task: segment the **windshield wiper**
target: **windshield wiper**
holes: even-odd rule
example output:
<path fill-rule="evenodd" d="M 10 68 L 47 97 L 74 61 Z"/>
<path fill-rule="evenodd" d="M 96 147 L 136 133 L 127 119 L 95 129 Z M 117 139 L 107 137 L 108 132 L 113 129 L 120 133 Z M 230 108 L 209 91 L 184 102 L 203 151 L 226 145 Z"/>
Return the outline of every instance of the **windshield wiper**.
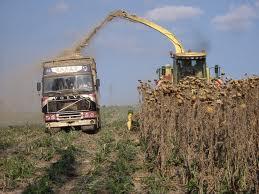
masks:
<path fill-rule="evenodd" d="M 74 89 L 75 92 L 90 92 L 91 90 L 83 88 L 79 89 L 78 87 L 78 89 Z"/>
<path fill-rule="evenodd" d="M 47 94 L 58 94 L 67 93 L 71 93 L 74 94 L 72 93 L 79 94 L 79 92 L 90 92 L 90 90 L 84 89 L 62 89 L 64 90 L 54 91 L 49 91 L 44 93 Z"/>
<path fill-rule="evenodd" d="M 61 92 L 59 91 L 48 91 L 43 93 L 47 94 L 61 94 Z"/>
<path fill-rule="evenodd" d="M 79 92 L 75 89 L 64 89 L 59 91 L 62 93 L 77 93 Z"/>

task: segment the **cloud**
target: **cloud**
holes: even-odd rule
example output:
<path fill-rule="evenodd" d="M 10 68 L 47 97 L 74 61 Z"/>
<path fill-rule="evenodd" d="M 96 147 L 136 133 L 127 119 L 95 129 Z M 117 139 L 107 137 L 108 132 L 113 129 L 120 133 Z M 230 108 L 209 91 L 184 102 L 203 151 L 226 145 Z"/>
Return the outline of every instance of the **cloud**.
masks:
<path fill-rule="evenodd" d="M 251 6 L 247 5 L 240 5 L 240 6 L 230 10 L 229 12 L 224 15 L 214 17 L 212 20 L 212 22 L 216 27 L 217 29 L 225 31 L 229 30 L 240 31 L 248 29 L 253 23 L 254 20 L 258 18 L 257 12 L 255 8 Z M 255 3 L 259 4 L 259 0 Z"/>
<path fill-rule="evenodd" d="M 50 8 L 50 12 L 55 14 L 60 13 L 64 13 L 68 11 L 70 7 L 69 6 L 66 2 L 62 0 L 63 1 L 60 1 L 54 5 L 54 6 Z"/>
<path fill-rule="evenodd" d="M 155 20 L 170 21 L 174 21 L 188 19 L 203 14 L 203 12 L 200 8 L 188 6 L 164 6 L 162 7 L 153 9 L 148 11 L 145 15 L 145 17 Z"/>

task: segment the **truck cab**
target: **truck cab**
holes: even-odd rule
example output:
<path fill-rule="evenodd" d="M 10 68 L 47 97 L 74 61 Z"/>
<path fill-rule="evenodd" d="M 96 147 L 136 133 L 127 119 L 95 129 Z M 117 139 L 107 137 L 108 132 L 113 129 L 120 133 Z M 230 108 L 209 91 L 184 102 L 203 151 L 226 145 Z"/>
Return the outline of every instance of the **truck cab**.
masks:
<path fill-rule="evenodd" d="M 99 88 L 100 82 L 97 77 L 96 64 L 93 58 L 89 57 L 84 57 L 80 55 L 70 55 L 72 56 L 61 57 L 54 60 L 43 62 L 42 91 L 42 112 L 44 115 L 44 120 L 47 130 L 59 130 L 64 127 L 74 127 L 82 129 L 84 131 L 90 131 L 88 130 L 96 131 L 100 126 L 100 114 L 99 110 L 100 108 L 98 100 L 99 96 Z"/>

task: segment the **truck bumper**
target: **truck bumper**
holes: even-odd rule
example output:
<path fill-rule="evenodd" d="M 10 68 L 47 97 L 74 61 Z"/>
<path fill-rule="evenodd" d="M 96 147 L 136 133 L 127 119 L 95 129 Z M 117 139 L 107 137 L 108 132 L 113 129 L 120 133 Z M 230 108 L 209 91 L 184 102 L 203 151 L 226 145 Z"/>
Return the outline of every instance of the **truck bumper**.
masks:
<path fill-rule="evenodd" d="M 88 119 L 86 120 L 74 120 L 64 121 L 52 122 L 48 122 L 45 124 L 47 128 L 48 128 L 51 129 L 49 128 L 65 127 L 80 126 L 93 125 L 97 124 L 97 119 Z"/>

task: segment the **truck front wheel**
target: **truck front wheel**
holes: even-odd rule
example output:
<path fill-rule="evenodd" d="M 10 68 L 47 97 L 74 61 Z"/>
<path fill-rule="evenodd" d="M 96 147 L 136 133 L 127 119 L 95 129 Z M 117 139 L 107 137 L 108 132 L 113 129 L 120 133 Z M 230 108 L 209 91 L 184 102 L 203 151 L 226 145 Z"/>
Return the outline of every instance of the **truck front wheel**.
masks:
<path fill-rule="evenodd" d="M 53 135 L 59 132 L 60 130 L 61 132 L 61 127 L 55 127 L 53 128 L 46 128 L 46 132 L 52 135 Z"/>

